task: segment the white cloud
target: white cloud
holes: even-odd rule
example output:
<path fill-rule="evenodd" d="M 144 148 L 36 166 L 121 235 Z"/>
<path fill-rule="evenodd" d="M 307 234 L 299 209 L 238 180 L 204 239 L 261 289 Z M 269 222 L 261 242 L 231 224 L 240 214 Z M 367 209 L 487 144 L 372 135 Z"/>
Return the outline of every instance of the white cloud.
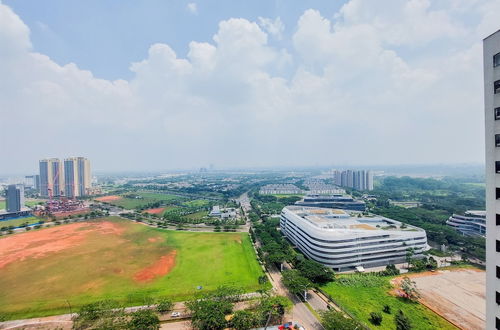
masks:
<path fill-rule="evenodd" d="M 212 42 L 190 42 L 187 58 L 180 56 L 168 45 L 159 43 L 151 46 L 145 59 L 131 64 L 133 79 L 111 81 L 101 79 L 73 64 L 59 65 L 45 55 L 33 52 L 28 28 L 9 7 L 0 4 L 0 114 L 2 122 L 0 133 L 0 151 L 22 164 L 14 168 L 0 162 L 0 172 L 30 169 L 39 157 L 79 153 L 91 157 L 98 169 L 148 169 L 196 166 L 212 162 L 219 166 L 282 165 L 301 164 L 447 162 L 482 161 L 482 129 L 481 46 L 475 35 L 493 27 L 488 2 L 476 7 L 477 22 L 469 26 L 459 24 L 456 16 L 471 12 L 451 5 L 447 8 L 434 8 L 426 1 L 388 2 L 388 6 L 372 5 L 361 0 L 350 0 L 333 19 L 324 18 L 318 10 L 306 10 L 297 22 L 290 49 L 278 49 L 268 43 L 268 35 L 278 38 L 284 32 L 281 20 L 259 19 L 259 24 L 239 17 L 220 22 Z M 436 49 L 430 47 L 437 39 L 448 46 Z"/>
<path fill-rule="evenodd" d="M 259 23 L 259 24 L 264 30 L 275 38 L 279 40 L 281 40 L 285 27 L 283 22 L 282 22 L 280 17 L 277 17 L 274 21 L 270 18 L 258 17 Z"/>
<path fill-rule="evenodd" d="M 188 3 L 186 8 L 187 8 L 188 11 L 193 14 L 197 14 L 198 12 L 197 4 L 195 3 Z"/>

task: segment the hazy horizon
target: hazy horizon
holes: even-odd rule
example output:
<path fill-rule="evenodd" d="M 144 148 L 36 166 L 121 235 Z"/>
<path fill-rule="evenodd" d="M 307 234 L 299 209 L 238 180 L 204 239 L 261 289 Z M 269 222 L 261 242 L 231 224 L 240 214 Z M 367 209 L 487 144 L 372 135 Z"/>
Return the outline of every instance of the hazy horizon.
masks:
<path fill-rule="evenodd" d="M 0 175 L 37 172 L 39 158 L 82 156 L 90 158 L 93 170 L 109 172 L 140 171 L 165 171 L 184 168 L 195 169 L 213 164 L 218 168 L 249 168 L 329 166 L 346 163 L 353 167 L 388 166 L 399 164 L 445 164 L 484 163 L 482 38 L 499 29 L 500 0 L 430 2 L 425 0 L 376 2 L 365 0 L 352 0 L 339 3 L 266 1 L 246 2 L 224 0 L 214 5 L 209 1 L 133 2 L 90 1 L 83 3 L 69 3 L 62 1 L 40 2 L 0 0 L 0 153 Z"/>

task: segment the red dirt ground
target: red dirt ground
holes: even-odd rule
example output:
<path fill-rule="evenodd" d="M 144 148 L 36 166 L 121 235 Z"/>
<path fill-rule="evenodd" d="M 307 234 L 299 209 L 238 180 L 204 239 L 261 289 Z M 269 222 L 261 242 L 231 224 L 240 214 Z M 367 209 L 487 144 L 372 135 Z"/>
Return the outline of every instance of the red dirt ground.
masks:
<path fill-rule="evenodd" d="M 154 264 L 145 268 L 138 272 L 134 276 L 134 280 L 137 282 L 148 282 L 159 276 L 163 276 L 169 273 L 170 271 L 175 265 L 176 250 L 174 250 L 167 255 L 163 256 Z"/>
<path fill-rule="evenodd" d="M 94 232 L 98 232 L 102 234 L 116 234 L 121 235 L 125 230 L 118 225 L 107 221 L 102 222 L 88 223 L 78 223 L 59 226 L 45 229 L 38 231 L 33 231 L 0 239 L 0 269 L 15 261 L 21 261 L 27 258 L 37 258 L 69 248 L 81 244 L 89 233 Z"/>
<path fill-rule="evenodd" d="M 113 195 L 109 196 L 106 196 L 95 198 L 96 201 L 103 202 L 109 202 L 119 200 L 123 199 L 122 198 L 121 196 Z"/>
<path fill-rule="evenodd" d="M 143 212 L 150 214 L 160 214 L 166 209 L 162 207 L 163 208 L 155 208 L 146 210 Z"/>

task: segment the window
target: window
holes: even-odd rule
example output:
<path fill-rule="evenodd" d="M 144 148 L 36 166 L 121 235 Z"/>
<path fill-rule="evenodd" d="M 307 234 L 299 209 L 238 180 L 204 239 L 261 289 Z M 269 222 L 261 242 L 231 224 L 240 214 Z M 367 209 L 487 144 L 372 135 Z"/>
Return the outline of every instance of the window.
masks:
<path fill-rule="evenodd" d="M 500 328 L 500 319 L 498 318 L 496 318 L 496 322 L 495 326 L 497 330 L 499 330 Z"/>
<path fill-rule="evenodd" d="M 497 54 L 493 56 L 493 66 L 495 67 L 500 66 L 500 53 L 497 53 Z"/>
<path fill-rule="evenodd" d="M 496 292 L 496 303 L 500 305 L 500 293 L 498 292 Z"/>
<path fill-rule="evenodd" d="M 495 134 L 495 145 L 496 147 L 500 147 L 500 134 Z"/>
<path fill-rule="evenodd" d="M 499 120 L 500 118 L 500 106 L 499 108 L 495 108 L 494 111 L 495 120 Z"/>
<path fill-rule="evenodd" d="M 497 226 L 500 225 L 500 214 L 496 214 L 496 224 Z"/>
<path fill-rule="evenodd" d="M 496 252 L 500 252 L 500 241 L 498 240 L 496 240 Z"/>
<path fill-rule="evenodd" d="M 495 161 L 495 173 L 500 173 L 500 161 Z"/>
<path fill-rule="evenodd" d="M 498 80 L 494 82 L 494 94 L 496 94 L 500 93 L 500 80 Z"/>
<path fill-rule="evenodd" d="M 496 277 L 499 278 L 500 278 L 500 267 L 498 266 L 496 266 Z"/>

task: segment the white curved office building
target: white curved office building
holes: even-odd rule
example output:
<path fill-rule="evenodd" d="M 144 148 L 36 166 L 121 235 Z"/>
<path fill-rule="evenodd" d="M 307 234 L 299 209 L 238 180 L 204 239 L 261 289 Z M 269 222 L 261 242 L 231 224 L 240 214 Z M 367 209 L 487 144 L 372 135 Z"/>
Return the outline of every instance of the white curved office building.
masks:
<path fill-rule="evenodd" d="M 486 211 L 467 211 L 464 215 L 460 215 L 454 214 L 448 219 L 446 223 L 453 228 L 459 231 L 465 235 L 475 236 L 480 236 L 485 237 L 486 233 Z"/>
<path fill-rule="evenodd" d="M 296 206 L 287 206 L 282 210 L 280 218 L 280 225 L 282 233 L 304 254 L 310 258 L 323 264 L 337 271 L 347 271 L 362 267 L 367 268 L 405 262 L 408 249 L 413 248 L 415 257 L 419 257 L 424 250 L 428 249 L 426 233 L 423 229 L 405 224 L 394 220 L 379 216 L 373 215 L 359 217 L 358 214 L 351 215 L 343 210 Z"/>

